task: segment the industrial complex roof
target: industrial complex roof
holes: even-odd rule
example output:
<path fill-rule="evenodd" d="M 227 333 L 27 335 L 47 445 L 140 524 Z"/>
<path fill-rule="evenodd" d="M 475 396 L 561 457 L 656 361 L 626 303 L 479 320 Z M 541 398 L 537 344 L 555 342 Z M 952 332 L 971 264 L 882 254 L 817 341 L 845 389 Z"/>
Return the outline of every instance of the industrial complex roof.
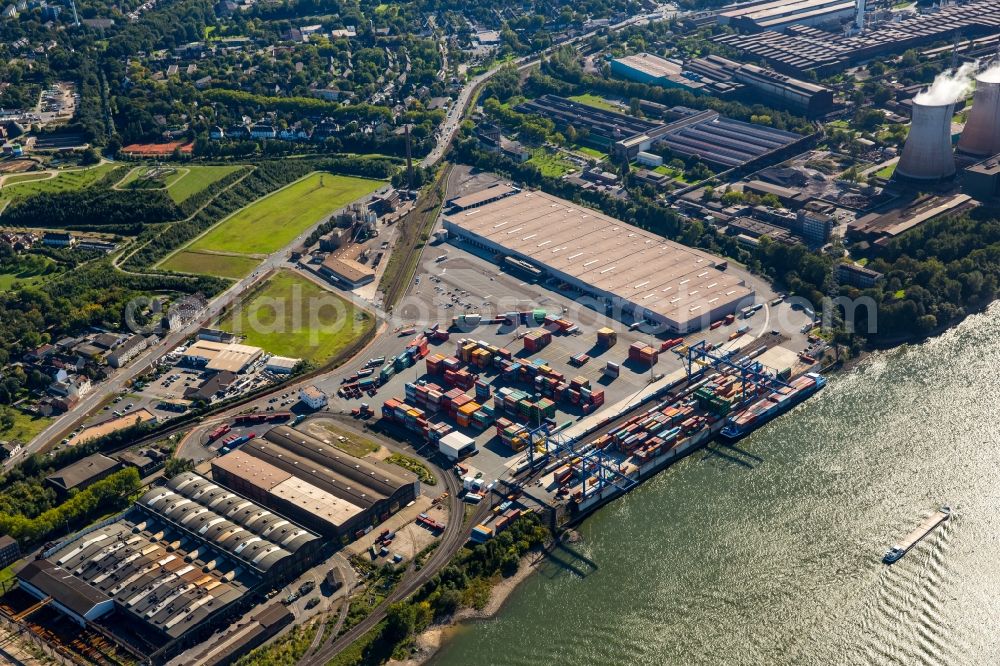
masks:
<path fill-rule="evenodd" d="M 399 488 L 416 482 L 416 477 L 404 470 L 397 470 L 388 465 L 348 455 L 330 444 L 287 426 L 278 426 L 268 431 L 263 438 L 252 440 L 243 446 L 243 451 L 356 506 L 366 508 L 393 495 Z"/>
<path fill-rule="evenodd" d="M 592 210 L 542 192 L 522 192 L 481 207 L 448 216 L 447 221 L 465 232 L 478 236 L 536 263 L 567 275 L 596 289 L 619 297 L 676 322 L 686 322 L 703 316 L 726 303 L 738 301 L 753 293 L 739 276 L 720 271 L 716 266 L 722 262 L 708 254 L 670 241 Z"/>
<path fill-rule="evenodd" d="M 813 69 L 834 70 L 846 63 L 870 58 L 883 53 L 900 53 L 911 47 L 949 39 L 959 33 L 965 38 L 993 33 L 1000 27 L 1000 2 L 996 0 L 975 0 L 970 2 L 945 5 L 933 11 L 922 11 L 918 15 L 872 28 L 863 33 L 848 37 L 838 32 L 828 32 L 797 23 L 788 26 L 788 20 L 759 21 L 757 26 L 775 28 L 752 34 L 722 34 L 712 37 L 714 41 L 767 60 L 769 66 L 788 71 L 800 72 Z M 827 9 L 832 15 L 839 11 L 850 12 L 850 7 L 836 8 Z M 762 6 L 757 5 L 743 8 L 751 13 Z M 796 5 L 799 3 L 784 3 L 779 0 L 774 5 Z M 804 24 L 808 12 L 803 12 L 801 18 Z M 786 26 L 782 32 L 778 32 L 779 23 Z M 824 4 L 821 0 L 817 0 L 817 8 Z"/>
<path fill-rule="evenodd" d="M 669 113 L 680 116 L 660 138 L 673 153 L 697 157 L 711 163 L 726 167 L 740 166 L 768 154 L 788 147 L 804 139 L 802 135 L 761 125 L 730 119 L 711 111 L 700 111 L 684 107 L 673 107 Z"/>
<path fill-rule="evenodd" d="M 94 479 L 102 477 L 119 466 L 119 462 L 100 453 L 96 453 L 85 457 L 61 469 L 46 477 L 47 481 L 63 490 L 69 490 L 87 483 Z"/>
<path fill-rule="evenodd" d="M 272 566 L 318 537 L 313 534 L 249 500 L 239 496 L 191 472 L 176 476 L 165 486 L 153 488 L 143 495 L 138 504 L 180 529 L 194 534 L 208 542 L 233 559 L 258 572 L 265 572 Z"/>
<path fill-rule="evenodd" d="M 85 616 L 98 604 L 107 601 L 108 597 L 84 581 L 74 576 L 68 571 L 47 560 L 42 559 L 29 562 L 18 574 L 20 579 L 56 600 L 63 606 L 81 617 Z"/>
<path fill-rule="evenodd" d="M 212 461 L 213 470 L 220 469 L 263 491 L 292 504 L 338 527 L 354 516 L 362 512 L 362 508 L 346 500 L 340 498 L 259 458 L 239 449 Z"/>
<path fill-rule="evenodd" d="M 471 208 L 503 197 L 518 191 L 518 189 L 506 184 L 497 184 L 493 186 L 477 192 L 455 198 L 449 201 L 449 206 L 461 209 Z"/>
<path fill-rule="evenodd" d="M 622 57 L 617 59 L 619 63 L 629 66 L 654 78 L 666 77 L 679 75 L 682 70 L 682 66 L 650 53 L 640 53 Z"/>
<path fill-rule="evenodd" d="M 238 477 L 247 483 L 264 490 L 268 490 L 291 477 L 290 473 L 282 470 L 241 450 L 234 450 L 227 454 L 212 460 L 212 465 Z"/>
<path fill-rule="evenodd" d="M 239 373 L 263 354 L 262 350 L 258 347 L 234 343 L 225 343 L 198 339 L 185 352 L 185 357 L 202 362 L 207 369 Z"/>
<path fill-rule="evenodd" d="M 130 618 L 129 634 L 142 636 L 147 647 L 157 647 L 179 638 L 221 613 L 251 590 L 307 560 L 313 547 L 319 546 L 317 535 L 194 473 L 185 472 L 146 492 L 129 511 L 108 523 L 89 528 L 46 553 L 46 558 L 33 561 L 18 574 L 28 591 L 39 598 L 51 597 L 59 610 L 88 619 L 98 619 L 113 608 Z M 155 636 L 141 628 L 157 630 Z"/>
<path fill-rule="evenodd" d="M 363 512 L 362 508 L 335 496 L 297 477 L 291 477 L 272 488 L 270 492 L 275 496 L 299 507 L 326 521 L 335 526 L 339 527 L 355 516 Z"/>
<path fill-rule="evenodd" d="M 90 589 L 93 600 L 114 598 L 122 608 L 172 637 L 179 636 L 202 621 L 210 614 L 241 597 L 255 580 L 237 571 L 236 563 L 217 559 L 212 551 L 195 549 L 181 532 L 171 530 L 160 521 L 144 520 L 142 514 L 130 513 L 127 517 L 78 537 L 51 556 L 53 563 L 73 574 L 80 589 Z M 77 593 L 52 595 L 62 603 L 64 598 L 73 599 Z"/>

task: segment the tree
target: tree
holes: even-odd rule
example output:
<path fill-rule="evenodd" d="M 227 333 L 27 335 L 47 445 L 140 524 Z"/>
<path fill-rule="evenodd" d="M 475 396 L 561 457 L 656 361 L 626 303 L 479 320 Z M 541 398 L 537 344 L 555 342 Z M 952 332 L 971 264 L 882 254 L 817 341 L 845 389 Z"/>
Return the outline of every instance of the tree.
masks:
<path fill-rule="evenodd" d="M 194 469 L 195 463 L 192 459 L 171 457 L 166 463 L 164 469 L 164 474 L 165 478 L 169 479 L 177 475 Z"/>
<path fill-rule="evenodd" d="M 101 159 L 100 155 L 94 147 L 90 147 L 83 152 L 80 163 L 83 165 L 93 165 L 99 163 Z"/>
<path fill-rule="evenodd" d="M 402 601 L 390 605 L 386 617 L 386 623 L 383 635 L 385 639 L 395 643 L 399 642 L 413 633 L 416 627 L 416 615 L 415 608 L 412 604 Z"/>

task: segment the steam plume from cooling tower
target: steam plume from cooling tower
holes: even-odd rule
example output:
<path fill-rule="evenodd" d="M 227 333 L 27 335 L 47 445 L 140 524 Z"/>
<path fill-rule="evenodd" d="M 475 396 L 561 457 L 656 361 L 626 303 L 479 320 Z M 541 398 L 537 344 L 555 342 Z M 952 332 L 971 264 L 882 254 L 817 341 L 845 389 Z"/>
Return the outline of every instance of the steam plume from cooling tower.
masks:
<path fill-rule="evenodd" d="M 914 99 L 914 103 L 929 106 L 940 106 L 954 103 L 969 94 L 974 84 L 973 78 L 979 63 L 971 63 L 965 63 L 956 70 L 947 70 L 938 75 L 928 89 L 917 94 Z"/>
<path fill-rule="evenodd" d="M 996 83 L 1000 84 L 1000 60 L 998 60 L 981 72 L 976 78 L 978 81 L 988 83 Z"/>

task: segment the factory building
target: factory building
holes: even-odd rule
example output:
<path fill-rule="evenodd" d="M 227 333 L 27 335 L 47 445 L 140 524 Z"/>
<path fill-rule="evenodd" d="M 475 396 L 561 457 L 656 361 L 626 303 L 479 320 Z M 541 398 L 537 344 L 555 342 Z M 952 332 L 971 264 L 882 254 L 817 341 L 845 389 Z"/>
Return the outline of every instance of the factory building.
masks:
<path fill-rule="evenodd" d="M 718 24 L 727 25 L 744 32 L 768 30 L 780 31 L 792 25 L 816 26 L 821 25 L 838 26 L 844 20 L 854 18 L 856 10 L 856 0 L 765 0 L 761 2 L 745 3 L 733 8 L 720 11 L 718 15 Z"/>
<path fill-rule="evenodd" d="M 559 128 L 571 125 L 589 128 L 590 136 L 620 159 L 635 160 L 641 152 L 648 152 L 656 146 L 664 146 L 679 156 L 697 158 L 713 166 L 723 169 L 746 166 L 764 157 L 774 155 L 807 139 L 801 135 L 765 126 L 728 119 L 711 110 L 701 111 L 679 106 L 666 110 L 667 124 L 594 108 L 552 95 L 545 95 L 517 106 L 519 111 L 549 117 Z"/>
<path fill-rule="evenodd" d="M 1000 195 L 1000 155 L 995 155 L 985 160 L 965 168 L 962 177 L 962 187 L 963 191 L 977 200 L 983 202 L 991 201 Z"/>
<path fill-rule="evenodd" d="M 894 238 L 926 222 L 948 215 L 957 215 L 974 208 L 976 204 L 967 194 L 951 194 L 946 196 L 921 195 L 901 203 L 895 201 L 889 206 L 863 216 L 848 224 L 847 238 L 853 241 L 866 241 L 877 247 L 885 245 Z"/>
<path fill-rule="evenodd" d="M 699 329 L 728 314 L 736 312 L 742 303 L 752 301 L 755 292 L 737 275 L 726 271 L 727 261 L 697 250 L 675 243 L 595 211 L 542 192 L 525 191 L 476 209 L 449 214 L 443 220 L 451 237 L 500 256 L 513 257 L 593 298 L 598 302 L 634 317 L 660 324 L 674 332 L 685 333 Z"/>
<path fill-rule="evenodd" d="M 734 91 L 749 102 L 764 102 L 768 105 L 787 109 L 811 117 L 824 115 L 834 108 L 834 96 L 831 88 L 788 76 L 769 68 L 739 63 L 717 55 L 710 55 L 687 61 L 685 66 L 688 71 L 699 76 L 700 81 L 715 81 L 732 86 Z"/>
<path fill-rule="evenodd" d="M 454 211 L 466 210 L 488 204 L 518 192 L 518 188 L 505 184 L 497 183 L 481 191 L 458 197 L 452 199 L 447 202 L 447 207 Z"/>
<path fill-rule="evenodd" d="M 85 626 L 92 622 L 155 661 L 203 639 L 214 626 L 245 611 L 256 599 L 254 592 L 272 588 L 311 566 L 322 543 L 316 534 L 196 474 L 186 472 L 146 492 L 131 509 L 117 518 L 97 525 L 52 548 L 17 574 L 23 590 L 40 599 L 51 598 L 52 605 L 74 622 Z"/>
<path fill-rule="evenodd" d="M 547 94 L 518 105 L 517 110 L 522 113 L 538 115 L 551 119 L 558 127 L 564 128 L 571 125 L 587 129 L 589 133 L 587 141 L 602 150 L 626 156 L 630 160 L 635 158 L 639 151 L 648 151 L 653 143 L 666 129 L 663 124 L 620 113 L 600 109 L 551 94 Z"/>
<path fill-rule="evenodd" d="M 610 71 L 615 76 L 641 83 L 669 88 L 679 88 L 695 93 L 709 94 L 723 97 L 733 93 L 736 87 L 730 82 L 708 78 L 694 71 L 690 71 L 682 64 L 647 53 L 639 53 L 633 55 L 612 59 L 610 63 Z"/>
<path fill-rule="evenodd" d="M 773 105 L 802 112 L 808 116 L 817 116 L 829 112 L 833 107 L 834 103 L 832 90 L 824 86 L 793 78 L 769 69 L 750 64 L 738 66 L 734 74 L 735 79 L 762 96 L 764 101 Z"/>
<path fill-rule="evenodd" d="M 189 365 L 209 370 L 226 371 L 238 374 L 245 370 L 262 356 L 263 350 L 258 347 L 234 343 L 217 342 L 203 339 L 198 339 L 186 349 L 182 360 Z"/>
<path fill-rule="evenodd" d="M 842 71 L 852 64 L 870 60 L 886 54 L 900 54 L 908 49 L 939 42 L 950 42 L 957 34 L 965 39 L 994 34 L 1000 25 L 1000 0 L 975 0 L 942 6 L 933 11 L 924 11 L 913 17 L 883 24 L 846 38 L 841 31 L 830 32 L 811 27 L 808 22 L 796 21 L 780 28 L 770 27 L 761 32 L 737 34 L 726 34 L 713 37 L 715 42 L 757 58 L 766 60 L 769 66 L 783 72 L 797 75 L 814 69 L 820 75 Z"/>
<path fill-rule="evenodd" d="M 668 112 L 677 119 L 667 124 L 655 144 L 668 148 L 672 153 L 686 157 L 698 158 L 712 166 L 723 169 L 746 166 L 756 161 L 794 146 L 808 138 L 798 134 L 761 125 L 726 118 L 713 111 L 699 111 L 683 107 L 675 107 Z"/>
<path fill-rule="evenodd" d="M 386 463 L 351 456 L 327 443 L 287 426 L 279 426 L 267 432 L 264 437 L 252 440 L 236 451 L 212 461 L 213 479 L 329 537 L 347 541 L 354 538 L 366 529 L 383 521 L 415 499 L 419 493 L 419 481 L 412 473 Z"/>

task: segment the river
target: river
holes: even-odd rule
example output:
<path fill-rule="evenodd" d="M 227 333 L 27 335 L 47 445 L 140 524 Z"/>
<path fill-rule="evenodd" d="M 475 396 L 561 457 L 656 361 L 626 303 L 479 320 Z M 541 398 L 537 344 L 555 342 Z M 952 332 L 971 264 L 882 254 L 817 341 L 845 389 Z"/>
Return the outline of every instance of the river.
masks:
<path fill-rule="evenodd" d="M 833 377 L 826 389 L 800 407 L 730 448 L 715 445 L 691 455 L 583 522 L 580 542 L 556 551 L 553 559 L 515 591 L 497 618 L 460 627 L 432 662 L 436 666 L 479 664 L 850 664 L 1000 664 L 1000 387 L 1000 303 L 926 343 L 872 355 L 852 369 Z M 891 567 L 881 563 L 883 552 L 941 504 L 951 504 L 955 516 Z"/>

